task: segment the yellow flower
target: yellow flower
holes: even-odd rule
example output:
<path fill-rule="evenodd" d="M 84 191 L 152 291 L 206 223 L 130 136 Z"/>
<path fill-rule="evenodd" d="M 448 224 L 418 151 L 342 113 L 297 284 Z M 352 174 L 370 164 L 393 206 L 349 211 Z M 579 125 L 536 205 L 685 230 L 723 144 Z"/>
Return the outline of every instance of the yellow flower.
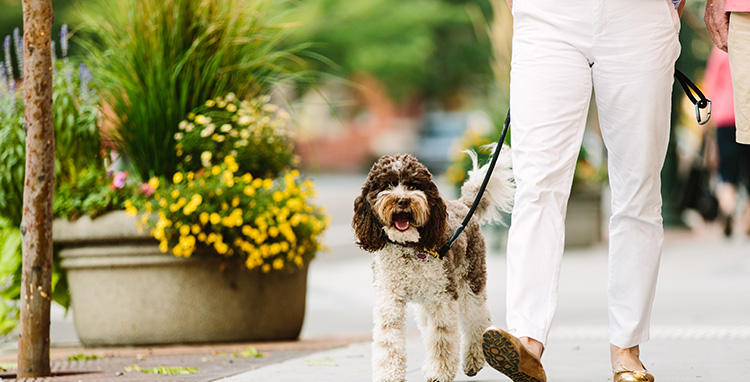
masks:
<path fill-rule="evenodd" d="M 261 269 L 263 273 L 266 273 L 270 272 L 271 268 L 272 267 L 268 264 L 264 264 L 261 268 Z"/>
<path fill-rule="evenodd" d="M 206 225 L 209 221 L 209 215 L 207 212 L 203 212 L 199 215 L 199 219 L 202 225 Z"/>
<path fill-rule="evenodd" d="M 189 234 L 190 234 L 191 227 L 187 225 L 183 225 L 179 228 L 179 231 L 180 235 L 185 236 L 186 236 Z"/>
<path fill-rule="evenodd" d="M 256 194 L 255 189 L 255 188 L 250 185 L 248 185 L 244 187 L 243 192 L 246 195 L 251 197 L 255 195 Z"/>
<path fill-rule="evenodd" d="M 176 172 L 173 176 L 173 182 L 174 184 L 178 184 L 182 182 L 183 178 L 183 174 L 180 172 Z"/>
<path fill-rule="evenodd" d="M 231 204 L 233 207 L 237 207 L 239 205 L 240 201 L 239 197 L 237 196 L 236 196 L 232 198 Z"/>
<path fill-rule="evenodd" d="M 283 200 L 283 196 L 282 192 L 278 191 L 277 191 L 273 193 L 272 198 L 276 203 L 281 202 L 282 198 Z"/>
<path fill-rule="evenodd" d="M 125 203 L 125 211 L 128 216 L 136 216 L 138 212 L 136 207 L 134 206 L 130 200 L 126 200 Z"/>
<path fill-rule="evenodd" d="M 263 188 L 267 189 L 265 190 L 270 190 L 273 186 L 273 179 L 269 178 L 268 178 L 264 180 L 263 181 Z"/>
<path fill-rule="evenodd" d="M 217 213 L 211 213 L 209 217 L 209 221 L 214 225 L 219 224 L 221 221 L 221 216 Z"/>
<path fill-rule="evenodd" d="M 230 112 L 234 112 L 237 111 L 237 106 L 235 104 L 231 104 L 231 103 L 226 106 L 226 110 Z"/>
<path fill-rule="evenodd" d="M 180 195 L 180 194 L 179 190 L 175 189 L 173 189 L 170 195 L 173 199 L 177 199 Z"/>
<path fill-rule="evenodd" d="M 199 124 L 204 125 L 210 122 L 210 119 L 202 115 L 196 115 L 195 118 L 195 122 Z"/>
<path fill-rule="evenodd" d="M 196 235 L 201 231 L 201 227 L 197 224 L 193 224 L 191 228 L 191 233 L 195 235 Z"/>
<path fill-rule="evenodd" d="M 215 176 L 221 173 L 221 168 L 218 166 L 216 165 L 211 168 L 211 174 Z"/>
<path fill-rule="evenodd" d="M 169 248 L 167 240 L 162 240 L 160 243 L 159 248 L 162 253 L 166 253 L 169 249 Z"/>
<path fill-rule="evenodd" d="M 224 242 L 217 241 L 214 245 L 214 247 L 219 254 L 226 254 L 229 248 L 227 244 L 223 243 Z"/>
<path fill-rule="evenodd" d="M 160 182 L 159 183 L 159 178 L 155 177 L 153 177 L 148 181 L 148 185 L 155 190 L 158 189 Z"/>
<path fill-rule="evenodd" d="M 210 107 L 211 107 L 215 106 L 216 102 L 213 100 L 208 100 L 205 102 L 205 106 Z"/>
<path fill-rule="evenodd" d="M 283 268 L 284 264 L 284 263 L 283 259 L 278 258 L 273 261 L 273 269 L 279 270 Z"/>

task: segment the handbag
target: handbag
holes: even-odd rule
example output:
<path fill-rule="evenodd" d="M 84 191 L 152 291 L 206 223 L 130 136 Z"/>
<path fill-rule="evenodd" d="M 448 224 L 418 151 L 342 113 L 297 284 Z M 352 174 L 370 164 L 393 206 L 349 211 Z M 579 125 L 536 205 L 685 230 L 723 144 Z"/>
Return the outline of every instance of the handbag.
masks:
<path fill-rule="evenodd" d="M 706 158 L 706 152 L 707 138 L 704 133 L 702 148 L 699 155 L 692 162 L 686 178 L 681 199 L 679 205 L 679 210 L 690 209 L 694 209 L 702 216 L 705 221 L 713 221 L 719 216 L 719 204 L 712 185 L 712 171 L 708 168 Z"/>

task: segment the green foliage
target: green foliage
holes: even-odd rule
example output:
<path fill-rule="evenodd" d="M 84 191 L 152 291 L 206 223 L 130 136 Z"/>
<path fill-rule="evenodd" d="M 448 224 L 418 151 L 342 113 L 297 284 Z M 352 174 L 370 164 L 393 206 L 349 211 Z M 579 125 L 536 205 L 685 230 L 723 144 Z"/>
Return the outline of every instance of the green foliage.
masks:
<path fill-rule="evenodd" d="M 233 351 L 231 355 L 235 358 L 260 358 L 264 357 L 264 355 L 258 351 L 255 347 L 251 346 L 246 349 L 239 352 Z"/>
<path fill-rule="evenodd" d="M 9 91 L 3 92 L 2 88 L 4 84 L 0 84 L 0 215 L 7 218 L 16 225 L 20 225 L 22 217 L 23 191 L 25 168 L 25 133 L 23 129 L 23 100 L 18 91 Z"/>
<path fill-rule="evenodd" d="M 91 178 L 96 174 L 105 174 L 104 165 L 97 125 L 98 121 L 97 100 L 95 90 L 89 87 L 91 76 L 86 67 L 64 57 L 54 63 L 53 84 L 53 102 L 55 141 L 55 196 L 53 209 L 57 217 L 75 218 L 86 212 L 101 213 L 103 208 L 121 209 L 124 198 L 111 201 L 115 197 L 99 192 L 101 186 Z M 22 219 L 23 191 L 26 155 L 25 150 L 24 109 L 21 88 L 8 76 L 0 75 L 0 251 L 0 297 L 0 337 L 9 334 L 18 324 L 18 300 L 20 296 L 22 249 L 19 228 Z M 53 261 L 52 300 L 66 308 L 70 305 L 66 278 L 60 267 L 59 260 L 55 255 Z M 19 62 L 13 62 L 20 45 L 14 51 L 5 43 L 3 56 L 5 61 L 0 64 L 5 75 L 10 72 L 8 68 L 19 67 Z M 67 50 L 67 27 L 62 27 L 64 35 L 60 41 L 63 53 Z"/>
<path fill-rule="evenodd" d="M 71 220 L 75 220 L 84 215 L 94 218 L 106 212 L 123 209 L 125 203 L 137 190 L 140 184 L 126 172 L 111 173 L 100 169 L 91 168 L 77 174 L 78 178 L 74 183 L 62 183 L 57 186 L 53 209 L 55 217 Z"/>
<path fill-rule="evenodd" d="M 191 367 L 174 367 L 162 366 L 150 368 L 143 369 L 137 365 L 132 365 L 125 368 L 125 372 L 131 372 L 136 371 L 149 374 L 174 375 L 178 375 L 195 374 L 200 372 L 197 368 Z"/>
<path fill-rule="evenodd" d="M 181 161 L 180 167 L 184 171 L 197 171 L 204 167 L 210 167 L 212 163 L 222 163 L 227 156 L 234 157 L 239 166 L 239 171 L 252 174 L 257 177 L 277 177 L 284 170 L 293 165 L 296 160 L 291 136 L 289 115 L 275 105 L 267 103 L 267 96 L 247 101 L 239 101 L 232 92 L 224 97 L 209 100 L 189 114 L 187 120 L 180 122 L 179 132 L 174 135 L 177 142 L 177 154 Z"/>
<path fill-rule="evenodd" d="M 19 228 L 10 226 L 7 221 L 0 218 L 0 289 L 0 334 L 0 338 L 9 334 L 18 325 L 18 296 L 20 295 L 21 275 L 21 236 Z"/>
<path fill-rule="evenodd" d="M 301 27 L 296 30 L 295 37 L 301 41 L 313 41 L 317 43 L 312 50 L 336 63 L 343 74 L 350 77 L 365 73 L 373 75 L 385 84 L 391 96 L 398 101 L 418 93 L 424 93 L 428 96 L 446 100 L 454 97 L 456 92 L 474 88 L 484 89 L 492 80 L 490 41 L 485 32 L 487 20 L 491 19 L 491 6 L 487 0 L 416 0 L 412 1 L 390 0 L 350 1 L 346 0 L 301 0 L 296 9 L 303 21 Z M 319 71 L 331 71 L 330 67 L 320 66 Z"/>
<path fill-rule="evenodd" d="M 175 154 L 175 136 L 180 121 L 192 110 L 213 96 L 235 92 L 240 99 L 267 92 L 274 82 L 299 74 L 301 62 L 294 54 L 295 48 L 283 47 L 282 42 L 288 31 L 287 26 L 276 23 L 277 14 L 272 1 L 228 0 L 201 1 L 183 0 L 102 0 L 98 7 L 88 3 L 83 11 L 92 40 L 81 41 L 91 67 L 95 68 L 95 77 L 104 94 L 103 99 L 113 110 L 113 120 L 118 132 L 116 139 L 119 151 L 130 159 L 138 176 L 144 181 L 153 176 L 170 176 L 178 167 L 179 159 Z"/>
<path fill-rule="evenodd" d="M 82 354 L 78 354 L 70 356 L 69 356 L 67 360 L 72 362 L 73 361 L 82 361 L 93 360 L 102 359 L 105 357 L 101 357 L 97 355 L 87 355 L 80 353 Z"/>

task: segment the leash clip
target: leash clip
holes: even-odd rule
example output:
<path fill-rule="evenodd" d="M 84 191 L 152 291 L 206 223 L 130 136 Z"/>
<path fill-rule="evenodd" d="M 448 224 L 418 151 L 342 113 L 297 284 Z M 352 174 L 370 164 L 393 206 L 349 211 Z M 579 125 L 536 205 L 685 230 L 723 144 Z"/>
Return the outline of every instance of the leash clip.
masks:
<path fill-rule="evenodd" d="M 709 120 L 711 116 L 711 110 L 712 102 L 709 98 L 705 98 L 695 103 L 695 107 L 696 119 L 699 125 L 705 125 Z M 702 120 L 700 109 L 707 108 L 706 118 Z M 702 103 L 704 105 L 701 107 Z"/>

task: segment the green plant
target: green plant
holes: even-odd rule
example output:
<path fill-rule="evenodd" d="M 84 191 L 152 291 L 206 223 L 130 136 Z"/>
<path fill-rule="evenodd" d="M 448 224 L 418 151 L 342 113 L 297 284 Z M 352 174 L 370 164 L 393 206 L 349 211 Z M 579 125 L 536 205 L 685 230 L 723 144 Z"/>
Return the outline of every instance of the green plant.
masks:
<path fill-rule="evenodd" d="M 53 92 L 54 127 L 56 144 L 55 161 L 55 198 L 53 208 L 56 217 L 74 218 L 86 213 L 101 213 L 105 202 L 113 200 L 111 195 L 104 196 L 100 189 L 110 186 L 95 183 L 94 178 L 105 173 L 104 160 L 106 153 L 102 151 L 97 125 L 98 121 L 98 109 L 96 91 L 90 86 L 91 76 L 87 68 L 67 57 L 67 26 L 62 27 L 60 45 L 63 56 L 54 63 Z M 22 218 L 23 190 L 25 171 L 25 148 L 24 111 L 21 85 L 10 74 L 14 67 L 21 73 L 21 64 L 18 59 L 13 66 L 13 56 L 9 36 L 4 45 L 4 62 L 0 63 L 0 252 L 0 294 L 3 298 L 0 308 L 0 336 L 6 335 L 16 327 L 20 292 L 22 251 L 19 228 Z M 53 265 L 53 300 L 67 309 L 69 302 L 66 279 L 59 266 L 59 259 L 55 257 Z M 83 204 L 97 196 L 101 196 L 100 200 L 92 200 L 99 208 L 79 208 Z M 119 203 L 110 203 L 106 208 L 121 209 L 124 200 L 120 198 Z M 22 51 L 19 38 L 14 38 L 16 56 Z"/>
<path fill-rule="evenodd" d="M 368 73 L 382 82 L 393 99 L 400 101 L 416 95 L 424 95 L 430 99 L 450 103 L 458 94 L 483 89 L 492 81 L 491 59 L 492 53 L 489 39 L 480 32 L 492 17 L 492 8 L 488 0 L 448 0 L 428 1 L 376 0 L 360 1 L 338 0 L 302 0 L 292 4 L 303 24 L 294 31 L 294 37 L 301 41 L 313 41 L 317 43 L 311 50 L 335 62 L 337 66 L 318 65 L 318 70 L 341 74 L 353 78 L 362 73 Z"/>
<path fill-rule="evenodd" d="M 177 170 L 180 160 L 175 153 L 175 136 L 180 121 L 192 110 L 209 98 L 232 91 L 241 98 L 267 93 L 274 83 L 300 73 L 302 61 L 293 54 L 297 48 L 281 45 L 290 27 L 276 22 L 277 13 L 272 0 L 207 0 L 203 1 L 181 0 L 104 0 L 95 5 L 88 3 L 83 11 L 91 38 L 80 42 L 86 52 L 97 82 L 102 90 L 104 102 L 112 108 L 111 121 L 115 126 L 117 149 L 132 162 L 134 173 L 144 181 L 153 176 L 167 177 Z"/>
<path fill-rule="evenodd" d="M 257 98 L 250 101 L 240 101 L 232 92 L 224 96 L 209 100 L 188 115 L 188 119 L 179 123 L 179 131 L 175 135 L 177 155 L 181 160 L 180 167 L 182 171 L 196 171 L 213 163 L 220 163 L 228 156 L 234 157 L 239 166 L 239 171 L 249 173 L 259 177 L 276 177 L 287 167 L 294 164 L 296 160 L 289 124 L 290 120 L 289 115 L 275 105 L 268 103 L 268 97 Z"/>
<path fill-rule="evenodd" d="M 260 268 L 263 272 L 304 267 L 321 247 L 319 238 L 327 225 L 328 219 L 323 210 L 312 203 L 314 188 L 312 181 L 301 179 L 298 170 L 289 170 L 294 161 L 286 130 L 287 117 L 279 114 L 273 105 L 264 100 L 235 101 L 234 95 L 209 100 L 200 110 L 207 114 L 190 113 L 189 119 L 181 124 L 177 148 L 179 157 L 202 156 L 197 162 L 185 160 L 185 166 L 168 178 L 152 178 L 144 189 L 127 203 L 126 210 L 131 215 L 141 214 L 140 223 L 146 226 L 158 241 L 161 251 L 188 258 L 197 250 L 205 248 L 221 256 L 241 259 L 248 269 Z M 234 155 L 241 155 L 249 164 L 241 164 Z M 272 172 L 262 166 L 272 165 Z M 201 167 L 195 171 L 196 163 Z M 268 164 L 263 158 L 268 156 Z"/>
<path fill-rule="evenodd" d="M 227 156 L 224 163 L 195 173 L 175 173 L 171 184 L 162 179 L 156 184 L 165 184 L 155 189 L 152 199 L 138 199 L 128 210 L 130 214 L 141 213 L 141 220 L 160 243 L 160 249 L 165 253 L 169 251 L 176 256 L 189 257 L 198 249 L 205 247 L 222 256 L 240 258 L 248 269 L 260 268 L 264 272 L 306 266 L 320 248 L 319 237 L 328 224 L 322 209 L 310 204 L 314 190 L 311 180 L 301 180 L 298 172 L 293 170 L 278 178 L 255 178 L 248 173 L 236 173 L 238 166 L 233 157 Z"/>

